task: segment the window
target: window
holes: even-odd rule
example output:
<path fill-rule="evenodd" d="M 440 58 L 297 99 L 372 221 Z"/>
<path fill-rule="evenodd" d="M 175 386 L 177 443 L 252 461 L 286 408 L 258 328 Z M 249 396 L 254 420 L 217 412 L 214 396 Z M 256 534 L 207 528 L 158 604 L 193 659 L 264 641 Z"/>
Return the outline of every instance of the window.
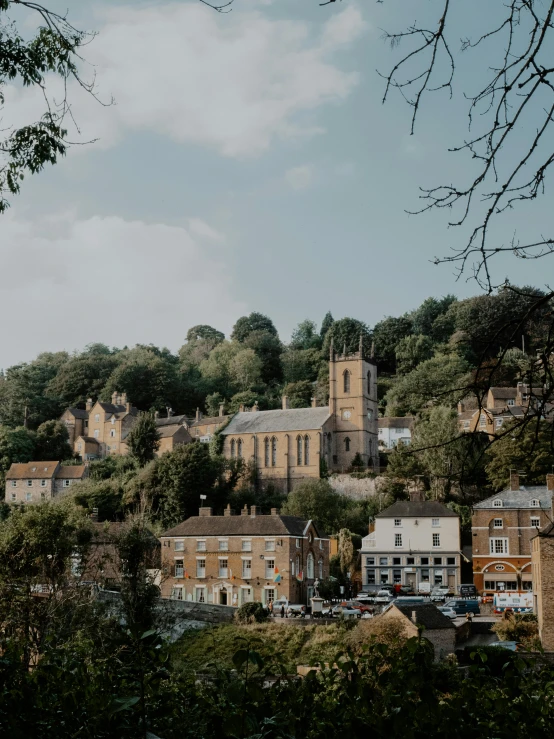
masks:
<path fill-rule="evenodd" d="M 447 565 L 456 565 L 456 558 L 454 557 L 448 557 L 447 560 Z"/>
<path fill-rule="evenodd" d="M 110 420 L 110 422 L 112 425 L 115 424 L 115 418 L 113 415 Z"/>
<path fill-rule="evenodd" d="M 443 582 L 443 578 L 442 571 L 435 571 L 434 574 L 434 584 L 440 586 Z"/>
<path fill-rule="evenodd" d="M 196 601 L 200 603 L 205 603 L 206 601 L 206 588 L 202 587 L 197 587 L 196 590 Z"/>
<path fill-rule="evenodd" d="M 171 599 L 178 600 L 183 600 L 183 587 L 181 586 L 176 586 L 172 587 L 171 595 Z"/>
<path fill-rule="evenodd" d="M 275 540 L 273 539 L 268 539 L 266 540 L 265 541 L 265 551 L 274 552 L 275 550 Z"/>
<path fill-rule="evenodd" d="M 415 558 L 413 557 L 407 557 L 406 560 L 406 564 L 409 565 L 414 565 L 415 563 Z"/>
<path fill-rule="evenodd" d="M 99 414 L 95 414 L 95 422 L 99 422 L 100 420 L 100 416 Z"/>
<path fill-rule="evenodd" d="M 181 559 L 176 559 L 174 564 L 175 572 L 175 577 L 178 578 L 183 578 L 184 576 L 184 561 Z"/>
<path fill-rule="evenodd" d="M 46 498 L 46 494 L 43 492 L 41 492 L 40 496 L 42 501 L 44 501 Z"/>
<path fill-rule="evenodd" d="M 206 560 L 204 559 L 197 559 L 196 564 L 196 577 L 199 578 L 205 578 L 206 574 Z"/>
<path fill-rule="evenodd" d="M 314 579 L 314 557 L 311 551 L 308 555 L 307 560 L 307 578 L 310 579 Z"/>
<path fill-rule="evenodd" d="M 532 499 L 530 503 L 530 507 L 539 507 L 540 505 L 540 503 L 538 499 Z"/>
<path fill-rule="evenodd" d="M 439 566 L 442 565 L 442 558 L 440 557 L 435 557 L 434 560 L 434 564 L 435 566 Z"/>
<path fill-rule="evenodd" d="M 306 435 L 304 439 L 304 465 L 307 466 L 310 464 L 310 441 L 309 436 Z"/>
<path fill-rule="evenodd" d="M 245 579 L 250 579 L 251 577 L 252 565 L 252 560 L 250 559 L 243 559 L 242 562 L 242 578 Z"/>
<path fill-rule="evenodd" d="M 274 468 L 275 467 L 277 463 L 277 440 L 274 436 L 271 441 L 271 457 L 272 455 L 271 464 Z"/>
<path fill-rule="evenodd" d="M 300 559 L 299 555 L 296 555 L 295 561 L 296 569 L 296 574 L 300 574 Z"/>
<path fill-rule="evenodd" d="M 116 433 L 115 429 L 111 429 L 110 432 L 110 437 L 113 438 L 115 437 Z"/>
<path fill-rule="evenodd" d="M 11 487 L 17 487 L 17 481 L 13 480 L 12 482 L 11 480 Z"/>
<path fill-rule="evenodd" d="M 94 438 L 97 439 L 99 438 L 99 429 L 95 429 L 94 432 Z"/>
<path fill-rule="evenodd" d="M 274 575 L 275 564 L 275 560 L 273 559 L 266 559 L 265 562 L 265 578 L 268 579 L 272 579 Z"/>
<path fill-rule="evenodd" d="M 107 451 L 110 451 L 111 449 L 110 445 L 107 445 Z"/>
<path fill-rule="evenodd" d="M 270 446 L 269 439 L 265 437 L 264 444 L 264 461 L 265 467 L 269 467 L 270 465 Z"/>
<path fill-rule="evenodd" d="M 11 493 L 11 498 L 12 502 L 16 501 L 17 497 L 17 494 L 15 493 Z"/>
<path fill-rule="evenodd" d="M 197 545 L 196 547 L 197 551 L 206 551 L 206 540 L 197 540 Z"/>
<path fill-rule="evenodd" d="M 531 517 L 531 526 L 533 527 L 540 528 L 540 518 L 538 517 Z"/>
<path fill-rule="evenodd" d="M 219 561 L 218 577 L 221 578 L 227 578 L 228 576 L 228 561 L 225 557 L 225 559 L 220 558 Z"/>
<path fill-rule="evenodd" d="M 495 499 L 493 502 L 493 507 L 502 507 L 503 505 L 502 500 L 498 499 Z"/>
<path fill-rule="evenodd" d="M 436 533 L 435 532 L 432 536 L 432 543 L 433 547 L 440 547 L 440 534 Z"/>
<path fill-rule="evenodd" d="M 369 370 L 367 373 L 367 394 L 370 395 L 371 393 L 371 373 Z"/>
<path fill-rule="evenodd" d="M 503 424 L 503 419 L 501 418 L 497 418 L 495 421 L 496 428 L 500 428 Z"/>
<path fill-rule="evenodd" d="M 27 480 L 27 487 L 32 487 L 33 483 L 33 481 L 31 480 Z"/>
<path fill-rule="evenodd" d="M 395 534 L 395 543 L 394 541 L 395 547 L 402 547 L 402 535 L 400 534 Z"/>
<path fill-rule="evenodd" d="M 493 526 L 495 529 L 502 528 L 503 528 L 503 519 L 501 518 L 495 518 L 493 522 Z"/>
<path fill-rule="evenodd" d="M 219 551 L 228 551 L 229 547 L 228 544 L 228 540 L 224 540 L 223 539 L 219 540 Z"/>
<path fill-rule="evenodd" d="M 485 427 L 486 425 L 486 419 L 485 415 L 482 414 L 480 417 L 480 421 L 479 423 L 480 427 Z"/>
<path fill-rule="evenodd" d="M 252 550 L 252 544 L 251 540 L 242 540 L 242 544 L 241 547 L 242 551 L 249 552 Z"/>
<path fill-rule="evenodd" d="M 345 447 L 345 451 L 348 452 L 350 451 L 350 438 L 348 437 L 346 437 L 344 441 Z"/>
<path fill-rule="evenodd" d="M 515 399 L 508 399 L 507 404 L 510 407 L 515 406 Z"/>
<path fill-rule="evenodd" d="M 427 557 L 421 557 L 421 565 L 428 565 L 429 563 L 429 558 Z"/>
<path fill-rule="evenodd" d="M 46 480 L 42 479 L 44 480 L 41 480 L 41 484 L 40 482 L 41 487 L 46 487 Z"/>
<path fill-rule="evenodd" d="M 296 539 L 296 548 L 300 548 L 301 544 L 301 539 L 297 538 Z"/>
<path fill-rule="evenodd" d="M 440 519 L 436 518 L 433 518 L 432 521 L 432 527 L 439 527 L 440 525 Z"/>
<path fill-rule="evenodd" d="M 368 569 L 367 572 L 367 584 L 375 584 L 376 580 L 375 579 L 375 570 L 373 569 Z"/>
<path fill-rule="evenodd" d="M 393 569 L 393 583 L 400 583 L 401 581 L 401 570 L 399 569 Z"/>
<path fill-rule="evenodd" d="M 402 564 L 401 559 L 401 557 L 393 557 L 393 558 L 392 562 L 393 566 L 399 566 Z"/>
<path fill-rule="evenodd" d="M 401 527 L 402 525 L 402 520 L 400 519 L 394 519 L 394 526 L 397 527 Z"/>
<path fill-rule="evenodd" d="M 490 554 L 508 554 L 508 538 L 489 538 L 490 546 Z"/>
<path fill-rule="evenodd" d="M 350 374 L 349 370 L 345 370 L 343 374 L 343 381 L 344 393 L 350 393 Z"/>
<path fill-rule="evenodd" d="M 64 479 L 62 485 L 63 483 L 63 487 L 69 487 L 70 485 L 70 480 L 66 479 Z"/>
<path fill-rule="evenodd" d="M 264 592 L 265 592 L 265 604 L 269 606 L 269 603 L 273 603 L 275 599 L 275 589 L 273 588 L 266 588 Z"/>
<path fill-rule="evenodd" d="M 422 569 L 421 572 L 421 581 L 425 582 L 429 582 L 429 569 Z"/>
<path fill-rule="evenodd" d="M 176 540 L 174 545 L 175 551 L 184 551 L 184 540 Z"/>
<path fill-rule="evenodd" d="M 324 575 L 323 570 L 323 560 L 321 557 L 318 561 L 318 577 L 319 579 L 323 579 Z"/>
<path fill-rule="evenodd" d="M 380 557 L 379 560 L 379 565 L 382 566 L 387 566 L 388 564 L 388 558 L 386 557 Z"/>
<path fill-rule="evenodd" d="M 375 564 L 375 558 L 373 557 L 366 557 L 366 566 L 374 566 Z"/>
<path fill-rule="evenodd" d="M 297 465 L 302 465 L 302 437 L 298 435 L 297 440 Z"/>
<path fill-rule="evenodd" d="M 243 456 L 243 443 L 242 439 L 239 439 L 237 442 L 237 456 L 238 458 L 242 458 Z"/>
<path fill-rule="evenodd" d="M 230 448 L 231 458 L 235 458 L 236 454 L 236 441 L 233 439 L 231 442 Z"/>
<path fill-rule="evenodd" d="M 381 570 L 380 576 L 380 580 L 381 584 L 388 584 L 389 579 L 389 575 L 388 571 L 385 571 Z"/>

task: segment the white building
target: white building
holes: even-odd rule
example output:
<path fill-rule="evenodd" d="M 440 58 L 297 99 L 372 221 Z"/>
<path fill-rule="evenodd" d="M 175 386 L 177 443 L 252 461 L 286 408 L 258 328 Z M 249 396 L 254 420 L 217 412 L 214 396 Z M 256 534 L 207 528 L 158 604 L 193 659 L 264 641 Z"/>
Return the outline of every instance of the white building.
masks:
<path fill-rule="evenodd" d="M 442 585 L 447 586 L 455 592 L 460 582 L 461 553 L 459 516 L 444 505 L 435 501 L 415 500 L 422 493 L 413 493 L 411 501 L 398 501 L 375 517 L 375 530 L 362 540 L 361 556 L 363 585 L 396 584 L 407 585 L 417 591 L 424 582 L 426 588 Z"/>
<path fill-rule="evenodd" d="M 378 441 L 380 449 L 392 449 L 400 443 L 410 446 L 415 417 L 409 416 L 406 417 L 391 417 L 378 419 Z"/>

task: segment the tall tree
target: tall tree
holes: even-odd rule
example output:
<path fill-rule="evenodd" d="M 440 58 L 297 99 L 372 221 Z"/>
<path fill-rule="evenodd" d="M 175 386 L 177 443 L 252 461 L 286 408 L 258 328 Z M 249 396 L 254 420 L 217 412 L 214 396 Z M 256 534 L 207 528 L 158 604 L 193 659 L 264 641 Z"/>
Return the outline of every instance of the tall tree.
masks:
<path fill-rule="evenodd" d="M 49 420 L 40 425 L 37 430 L 35 440 L 36 447 L 35 452 L 35 456 L 37 460 L 61 461 L 70 459 L 73 455 L 73 451 L 69 443 L 69 437 L 67 427 L 62 422 L 54 420 Z"/>
<path fill-rule="evenodd" d="M 328 331 L 332 325 L 334 321 L 333 316 L 329 310 L 325 315 L 322 322 L 320 330 L 320 336 L 323 342 Z"/>
<path fill-rule="evenodd" d="M 540 421 L 522 428 L 515 422 L 502 428 L 502 434 L 500 439 L 490 446 L 487 452 L 486 473 L 495 490 L 500 490 L 509 483 L 510 469 L 524 472 L 526 476 L 522 480 L 522 484 L 544 484 L 546 474 L 552 472 L 554 464 L 553 444 L 554 440 L 554 427 L 552 423 L 545 421 Z"/>
<path fill-rule="evenodd" d="M 356 319 L 347 317 L 333 322 L 325 336 L 323 347 L 324 354 L 328 355 L 332 340 L 336 352 L 342 353 L 345 346 L 347 353 L 358 352 L 361 336 L 363 341 L 363 351 L 365 356 L 369 358 L 372 342 L 372 336 L 366 324 Z"/>
<path fill-rule="evenodd" d="M 302 349 L 306 350 L 311 349 L 319 349 L 322 345 L 322 339 L 319 333 L 318 335 L 316 323 L 311 320 L 307 319 L 298 324 L 292 334 L 290 345 L 291 349 Z"/>
<path fill-rule="evenodd" d="M 396 349 L 401 340 L 409 336 L 412 332 L 412 322 L 408 316 L 394 317 L 389 316 L 376 324 L 373 329 L 373 339 L 375 343 L 375 352 L 380 371 L 384 371 L 392 373 L 396 371 Z"/>
<path fill-rule="evenodd" d="M 4 426 L 0 426 L 0 473 L 4 473 L 8 470 L 12 463 L 23 463 L 32 461 L 35 456 L 35 441 L 34 434 L 24 427 L 14 429 Z"/>
<path fill-rule="evenodd" d="M 127 436 L 126 442 L 131 456 L 135 458 L 141 467 L 153 460 L 160 445 L 160 435 L 157 428 L 155 419 L 152 413 L 140 413 L 135 424 Z"/>
<path fill-rule="evenodd" d="M 239 318 L 235 324 L 231 335 L 231 339 L 243 343 L 249 335 L 254 332 L 263 332 L 271 334 L 275 336 L 279 335 L 271 319 L 260 313 L 254 312 L 246 316 Z"/>
<path fill-rule="evenodd" d="M 342 516 L 347 506 L 347 500 L 333 489 L 327 480 L 308 480 L 299 484 L 289 495 L 282 509 L 283 514 L 298 516 L 307 520 L 313 519 L 325 534 L 337 533 L 341 525 Z"/>

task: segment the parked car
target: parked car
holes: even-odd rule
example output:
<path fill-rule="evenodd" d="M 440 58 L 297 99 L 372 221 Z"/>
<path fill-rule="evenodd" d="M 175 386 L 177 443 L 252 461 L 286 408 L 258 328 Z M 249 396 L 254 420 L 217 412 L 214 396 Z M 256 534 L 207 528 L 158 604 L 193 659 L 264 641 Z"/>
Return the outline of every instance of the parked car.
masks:
<path fill-rule="evenodd" d="M 340 605 L 336 605 L 332 610 L 333 617 L 337 617 L 347 619 L 351 619 L 360 618 L 362 614 L 360 610 L 356 609 L 346 606 Z"/>
<path fill-rule="evenodd" d="M 369 605 L 375 603 L 376 592 L 374 593 L 359 593 L 357 597 L 357 601 L 364 604 Z"/>
<path fill-rule="evenodd" d="M 375 599 L 375 604 L 386 604 L 390 603 L 393 599 L 392 594 L 389 590 L 383 590 L 385 589 L 379 591 Z"/>
<path fill-rule="evenodd" d="M 445 606 L 439 606 L 438 609 L 441 613 L 449 618 L 453 619 L 457 618 L 457 615 L 453 608 Z"/>
<path fill-rule="evenodd" d="M 480 609 L 478 601 L 473 599 L 454 599 L 448 600 L 445 604 L 445 606 L 453 609 L 457 615 L 465 615 L 468 613 L 472 613 L 476 615 L 480 615 Z"/>
<path fill-rule="evenodd" d="M 430 600 L 434 602 L 444 602 L 447 597 L 452 597 L 454 594 L 450 592 L 449 588 L 440 586 L 435 588 L 431 591 Z"/>
<path fill-rule="evenodd" d="M 515 641 L 498 641 L 490 644 L 488 646 L 501 648 L 516 652 L 517 651 L 524 650 L 525 648 L 522 644 Z"/>
<path fill-rule="evenodd" d="M 373 606 L 358 600 L 353 600 L 345 603 L 341 603 L 341 605 L 345 605 L 348 607 L 356 609 L 356 610 L 360 610 L 362 614 L 366 612 L 373 613 L 374 609 Z"/>
<path fill-rule="evenodd" d="M 418 596 L 414 595 L 412 596 L 400 596 L 396 598 L 395 603 L 400 606 L 401 605 L 413 605 L 424 604 L 427 600 L 422 596 Z"/>

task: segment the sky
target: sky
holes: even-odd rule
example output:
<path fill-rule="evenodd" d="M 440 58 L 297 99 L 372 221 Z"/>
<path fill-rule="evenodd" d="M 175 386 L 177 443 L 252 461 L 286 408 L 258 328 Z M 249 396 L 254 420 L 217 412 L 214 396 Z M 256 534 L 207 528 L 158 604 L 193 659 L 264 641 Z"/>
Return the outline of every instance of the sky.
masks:
<path fill-rule="evenodd" d="M 406 26 L 405 0 L 347 0 L 321 8 L 316 0 L 235 0 L 231 13 L 219 14 L 195 0 L 72 1 L 69 18 L 79 28 L 94 29 L 98 34 L 84 50 L 83 77 L 95 76 L 98 102 L 71 84 L 69 94 L 78 131 L 71 123 L 70 135 L 76 143 L 61 162 L 26 180 L 8 212 L 0 217 L 0 310 L 3 317 L 0 347 L 0 368 L 27 361 L 44 351 L 76 351 L 95 341 L 118 347 L 142 343 L 179 349 L 190 326 L 207 323 L 229 334 L 237 318 L 254 310 L 271 316 L 285 342 L 298 322 L 308 317 L 319 324 L 327 310 L 336 318 L 352 315 L 371 326 L 387 315 L 399 315 L 418 306 L 425 298 L 453 293 L 463 298 L 479 292 L 475 282 L 457 279 L 451 264 L 433 266 L 432 260 L 461 245 L 468 232 L 447 227 L 447 213 L 407 214 L 419 206 L 419 188 L 471 176 L 472 162 L 447 150 L 467 136 L 463 94 L 436 93 L 425 101 L 414 135 L 410 135 L 410 110 L 397 94 L 382 105 L 384 82 L 376 70 L 387 71 L 398 55 L 383 42 L 382 31 Z M 43 106 L 35 91 L 6 85 L 3 124 L 19 125 L 39 116 Z M 545 285 L 545 264 L 505 259 L 497 265 L 497 276 L 519 284 Z M 547 199 L 506 217 L 504 237 L 531 222 L 538 232 L 551 222 Z M 471 85 L 480 67 L 463 57 L 460 86 Z M 481 2 L 466 0 L 466 18 L 489 20 Z M 415 17 L 436 12 L 438 4 L 410 0 Z M 49 7 L 65 11 L 68 1 L 50 0 Z"/>

